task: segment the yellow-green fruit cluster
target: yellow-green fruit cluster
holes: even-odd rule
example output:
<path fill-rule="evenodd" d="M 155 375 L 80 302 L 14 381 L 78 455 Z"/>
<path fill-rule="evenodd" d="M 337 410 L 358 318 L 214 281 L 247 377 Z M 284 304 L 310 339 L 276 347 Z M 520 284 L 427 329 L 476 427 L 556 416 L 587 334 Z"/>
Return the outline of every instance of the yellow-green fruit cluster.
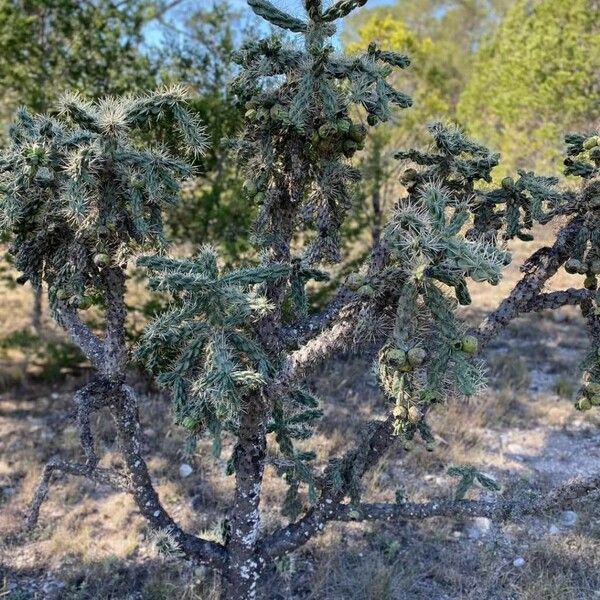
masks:
<path fill-rule="evenodd" d="M 353 123 L 350 119 L 343 118 L 332 122 L 321 125 L 311 136 L 311 143 L 314 149 L 321 155 L 333 155 L 341 153 L 348 158 L 352 157 L 357 151 L 363 149 L 367 131 L 365 127 L 361 125 Z"/>
<path fill-rule="evenodd" d="M 594 406 L 600 406 L 600 383 L 590 382 L 585 385 L 582 389 L 582 394 L 575 403 L 575 409 L 582 411 L 590 410 Z"/>
<path fill-rule="evenodd" d="M 584 150 L 591 150 L 596 147 L 600 145 L 600 136 L 595 135 L 595 136 L 588 137 L 583 143 L 583 146 Z"/>
<path fill-rule="evenodd" d="M 600 259 L 591 257 L 584 260 L 580 260 L 573 258 L 567 260 L 564 266 L 566 271 L 571 274 L 577 274 L 586 275 L 584 282 L 584 287 L 587 289 L 593 290 L 597 289 L 598 283 L 597 275 L 600 275 Z"/>
<path fill-rule="evenodd" d="M 412 168 L 407 168 L 402 174 L 399 179 L 400 183 L 406 187 L 410 187 L 417 182 L 419 175 L 416 169 Z"/>
<path fill-rule="evenodd" d="M 600 163 L 600 135 L 593 135 L 584 140 L 583 145 L 583 152 L 586 153 L 590 160 L 594 161 L 596 164 Z"/>
<path fill-rule="evenodd" d="M 242 187 L 243 190 L 249 198 L 253 199 L 256 203 L 260 204 L 264 201 L 265 197 L 264 188 L 264 181 L 260 178 L 255 179 L 247 179 L 243 182 Z"/>
<path fill-rule="evenodd" d="M 251 100 L 246 103 L 246 109 L 245 118 L 249 121 L 260 122 L 258 123 L 277 122 L 281 123 L 287 120 L 288 113 L 284 106 L 278 102 L 263 104 L 259 104 L 256 100 Z"/>
<path fill-rule="evenodd" d="M 421 366 L 424 362 L 427 356 L 426 351 L 420 347 L 416 346 L 407 351 L 402 350 L 397 348 L 393 348 L 387 351 L 386 358 L 389 364 L 394 367 L 400 372 L 409 372 Z"/>
<path fill-rule="evenodd" d="M 392 411 L 392 415 L 394 416 L 394 431 L 397 436 L 401 432 L 405 423 L 409 423 L 416 426 L 423 418 L 423 414 L 419 407 L 415 405 L 411 405 L 407 407 L 398 403 L 396 403 Z"/>
<path fill-rule="evenodd" d="M 424 417 L 419 407 L 414 405 L 407 407 L 400 404 L 395 404 L 392 413 L 397 421 L 403 422 L 407 421 L 415 425 Z"/>

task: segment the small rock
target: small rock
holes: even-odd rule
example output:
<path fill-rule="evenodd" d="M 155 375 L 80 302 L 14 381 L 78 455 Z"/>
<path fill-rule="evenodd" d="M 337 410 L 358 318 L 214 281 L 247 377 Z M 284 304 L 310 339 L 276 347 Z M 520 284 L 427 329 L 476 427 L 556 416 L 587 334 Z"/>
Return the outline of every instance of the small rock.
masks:
<path fill-rule="evenodd" d="M 555 525 L 554 524 L 550 526 L 549 530 L 549 534 L 552 535 L 556 535 L 560 533 L 560 528 Z"/>
<path fill-rule="evenodd" d="M 513 566 L 517 568 L 520 568 L 524 566 L 525 564 L 525 559 L 522 557 L 516 557 L 513 561 Z"/>
<path fill-rule="evenodd" d="M 155 435 L 155 431 L 151 428 L 147 428 L 143 430 L 144 437 L 145 436 L 149 438 L 153 437 Z"/>
<path fill-rule="evenodd" d="M 192 467 L 188 464 L 184 463 L 180 465 L 179 470 L 179 474 L 182 478 L 186 478 L 191 475 L 193 471 Z"/>
<path fill-rule="evenodd" d="M 560 524 L 566 527 L 570 527 L 574 525 L 578 519 L 578 514 L 574 511 L 569 510 L 563 511 L 560 515 Z"/>
<path fill-rule="evenodd" d="M 568 320 L 568 315 L 561 311 L 557 310 L 552 312 L 552 317 L 555 323 L 560 323 L 564 322 Z"/>
<path fill-rule="evenodd" d="M 486 535 L 490 531 L 492 523 L 490 519 L 485 517 L 475 517 L 469 527 L 468 526 L 467 533 L 469 539 L 477 540 Z"/>

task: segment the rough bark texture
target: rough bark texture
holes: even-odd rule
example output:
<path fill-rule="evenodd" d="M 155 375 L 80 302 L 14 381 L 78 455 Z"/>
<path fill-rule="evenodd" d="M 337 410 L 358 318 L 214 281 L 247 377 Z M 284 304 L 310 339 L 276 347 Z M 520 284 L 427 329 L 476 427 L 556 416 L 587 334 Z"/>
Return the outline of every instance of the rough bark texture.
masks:
<path fill-rule="evenodd" d="M 524 275 L 506 299 L 501 302 L 497 309 L 483 321 L 479 328 L 479 337 L 481 345 L 485 345 L 511 321 L 522 313 L 530 302 L 536 302 L 536 298 L 546 283 L 569 257 L 573 242 L 583 222 L 581 217 L 577 216 L 573 218 L 559 231 L 555 243 L 550 247 L 541 248 L 526 261 L 522 268 Z"/>

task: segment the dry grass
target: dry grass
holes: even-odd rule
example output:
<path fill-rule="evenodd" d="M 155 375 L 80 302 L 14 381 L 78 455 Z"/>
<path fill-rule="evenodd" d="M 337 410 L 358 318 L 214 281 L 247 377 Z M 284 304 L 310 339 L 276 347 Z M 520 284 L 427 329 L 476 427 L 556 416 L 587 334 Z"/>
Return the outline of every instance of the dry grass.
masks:
<path fill-rule="evenodd" d="M 77 432 L 64 419 L 71 402 L 68 391 L 79 385 L 82 374 L 51 384 L 33 383 L 22 356 L 5 355 L 0 381 L 11 390 L 0 395 L 0 597 L 21 600 L 26 598 L 188 600 L 217 600 L 219 582 L 203 569 L 158 554 L 143 520 L 138 517 L 129 498 L 73 478 L 59 477 L 43 509 L 40 528 L 32 536 L 21 533 L 22 517 L 44 462 L 56 454 L 78 458 Z M 266 597 L 305 600 L 510 600 L 582 600 L 600 598 L 600 521 L 593 505 L 574 506 L 580 515 L 576 525 L 551 534 L 551 526 L 558 523 L 556 515 L 541 515 L 514 526 L 494 527 L 478 538 L 470 535 L 474 523 L 438 519 L 420 523 L 333 526 L 270 573 Z M 439 447 L 431 454 L 419 446 L 407 454 L 396 448 L 365 480 L 365 499 L 391 500 L 400 486 L 414 500 L 451 495 L 454 482 L 445 473 L 449 465 L 469 463 L 494 474 L 509 494 L 521 488 L 547 489 L 574 474 L 596 471 L 600 457 L 597 413 L 576 414 L 570 400 L 578 379 L 577 363 L 586 347 L 585 333 L 575 310 L 563 309 L 557 317 L 529 315 L 512 326 L 488 351 L 492 391 L 468 402 L 454 402 L 436 412 L 432 420 Z M 217 535 L 223 508 L 231 501 L 233 480 L 223 474 L 232 444 L 226 442 L 221 459 L 209 459 L 209 444 L 203 441 L 193 457 L 184 457 L 182 432 L 171 424 L 168 401 L 153 392 L 143 394 L 142 413 L 146 455 L 161 498 L 177 520 L 190 530 Z M 362 422 L 385 413 L 386 407 L 378 395 L 368 357 L 346 357 L 321 370 L 309 384 L 320 394 L 327 413 L 314 438 L 320 464 L 343 451 L 358 434 Z M 473 286 L 474 304 L 480 312 L 464 311 L 473 323 L 494 306 L 520 275 L 515 265 L 499 287 Z M 5 335 L 27 325 L 28 292 L 21 287 L 8 295 L 0 321 Z M 96 416 L 94 426 L 105 464 L 118 464 L 114 431 L 107 414 Z M 265 506 L 279 505 L 285 488 L 269 467 L 264 489 Z M 555 288 L 578 284 L 577 279 L 560 272 L 552 283 Z M 177 467 L 184 460 L 194 466 L 193 475 L 181 480 Z M 266 529 L 282 522 L 278 510 L 265 513 Z M 518 262 L 532 248 L 519 241 L 512 249 Z M 524 557 L 524 567 L 513 567 L 515 557 Z"/>

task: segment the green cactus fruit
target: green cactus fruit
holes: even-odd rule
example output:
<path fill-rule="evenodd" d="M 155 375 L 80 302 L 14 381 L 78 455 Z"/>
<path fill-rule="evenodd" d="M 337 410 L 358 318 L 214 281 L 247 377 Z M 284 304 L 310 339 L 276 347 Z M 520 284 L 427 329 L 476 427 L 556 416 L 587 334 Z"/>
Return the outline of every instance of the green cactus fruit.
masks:
<path fill-rule="evenodd" d="M 397 366 L 398 371 L 402 373 L 406 373 L 410 372 L 414 369 L 413 365 L 410 364 L 407 360 Z"/>
<path fill-rule="evenodd" d="M 407 359 L 411 366 L 416 367 L 421 366 L 425 360 L 427 353 L 423 348 L 419 347 L 412 347 L 407 353 Z"/>
<path fill-rule="evenodd" d="M 588 138 L 583 142 L 583 146 L 584 150 L 590 150 L 595 147 L 599 145 L 600 145 L 600 136 L 592 136 Z"/>
<path fill-rule="evenodd" d="M 329 123 L 325 123 L 319 127 L 318 131 L 320 138 L 324 139 L 328 139 L 336 134 L 335 126 Z"/>
<path fill-rule="evenodd" d="M 567 260 L 565 264 L 565 269 L 567 273 L 574 274 L 578 273 L 581 266 L 581 261 L 572 258 L 568 260 Z"/>
<path fill-rule="evenodd" d="M 365 277 L 358 273 L 350 273 L 346 279 L 345 286 L 352 290 L 356 291 L 360 289 L 365 283 Z"/>
<path fill-rule="evenodd" d="M 408 412 L 406 408 L 406 407 L 396 404 L 393 409 L 392 412 L 393 416 L 397 419 L 405 421 L 406 420 L 408 416 Z"/>
<path fill-rule="evenodd" d="M 362 143 L 364 140 L 366 135 L 366 131 L 364 127 L 357 125 L 352 124 L 349 129 L 348 134 L 350 139 L 357 143 Z"/>
<path fill-rule="evenodd" d="M 589 269 L 592 275 L 599 275 L 600 273 L 600 260 L 593 260 L 590 265 Z"/>
<path fill-rule="evenodd" d="M 258 204 L 263 204 L 266 198 L 266 194 L 263 192 L 259 192 L 254 196 L 254 201 Z"/>
<path fill-rule="evenodd" d="M 63 289 L 59 289 L 56 293 L 56 298 L 60 301 L 66 301 L 70 296 L 67 290 Z"/>
<path fill-rule="evenodd" d="M 597 289 L 598 281 L 595 275 L 589 275 L 585 278 L 584 283 L 584 287 L 589 290 L 593 290 Z"/>
<path fill-rule="evenodd" d="M 416 424 L 420 422 L 422 418 L 422 414 L 419 408 L 418 407 L 413 405 L 408 410 L 408 421 L 413 424 Z"/>
<path fill-rule="evenodd" d="M 250 109 L 245 112 L 245 118 L 248 120 L 253 120 L 257 115 L 257 110 L 255 109 Z"/>
<path fill-rule="evenodd" d="M 468 354 L 473 354 L 477 353 L 478 349 L 478 338 L 472 335 L 467 335 L 462 338 L 461 343 L 461 350 Z"/>
<path fill-rule="evenodd" d="M 355 154 L 358 149 L 358 147 L 357 143 L 351 140 L 345 140 L 343 143 L 343 153 L 346 158 L 350 158 Z"/>
<path fill-rule="evenodd" d="M 253 180 L 249 179 L 247 179 L 243 182 L 242 187 L 244 191 L 248 196 L 253 197 L 258 193 L 258 188 L 256 184 Z"/>
<path fill-rule="evenodd" d="M 392 364 L 399 365 L 405 363 L 407 358 L 406 352 L 400 349 L 396 348 L 392 348 L 386 351 L 386 359 Z"/>
<path fill-rule="evenodd" d="M 586 397 L 582 397 L 576 401 L 575 406 L 576 409 L 582 411 L 586 411 L 591 409 L 592 405 L 591 401 L 587 398 Z"/>
<path fill-rule="evenodd" d="M 515 183 L 513 178 L 509 176 L 502 179 L 501 184 L 502 188 L 506 189 L 510 189 L 514 187 Z"/>
<path fill-rule="evenodd" d="M 97 267 L 102 268 L 107 267 L 110 263 L 110 257 L 105 253 L 97 253 L 93 258 L 93 262 Z"/>
<path fill-rule="evenodd" d="M 373 287 L 367 284 L 361 286 L 358 290 L 359 295 L 364 296 L 362 297 L 370 298 L 375 297 L 376 293 Z"/>
<path fill-rule="evenodd" d="M 87 296 L 84 296 L 79 299 L 77 303 L 77 307 L 81 310 L 87 310 L 93 305 L 93 301 L 91 297 Z"/>
<path fill-rule="evenodd" d="M 590 382 L 585 386 L 584 391 L 586 395 L 591 396 L 600 394 L 600 383 L 592 382 Z"/>
<path fill-rule="evenodd" d="M 377 116 L 373 114 L 369 114 L 367 117 L 367 122 L 369 126 L 375 126 L 378 124 L 379 120 Z"/>
<path fill-rule="evenodd" d="M 399 180 L 402 185 L 406 186 L 412 183 L 417 180 L 418 176 L 418 172 L 413 168 L 408 168 L 401 175 Z"/>

